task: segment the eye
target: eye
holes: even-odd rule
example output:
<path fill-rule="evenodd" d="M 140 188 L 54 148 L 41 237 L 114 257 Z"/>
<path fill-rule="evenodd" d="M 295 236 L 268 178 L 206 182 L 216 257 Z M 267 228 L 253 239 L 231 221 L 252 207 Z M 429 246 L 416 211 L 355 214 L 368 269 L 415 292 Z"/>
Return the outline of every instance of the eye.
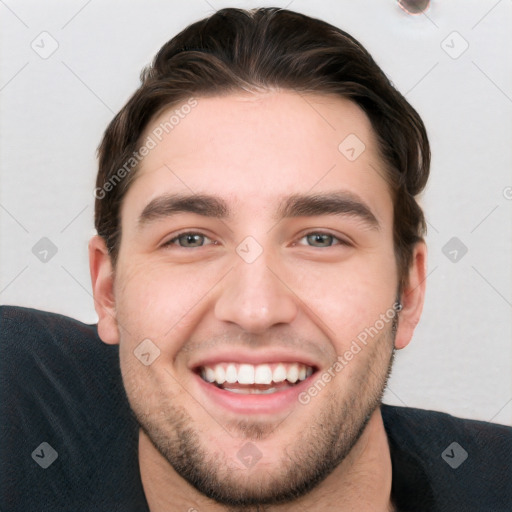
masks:
<path fill-rule="evenodd" d="M 307 245 L 319 248 L 330 247 L 334 245 L 350 245 L 346 242 L 338 238 L 331 234 L 327 233 L 317 232 L 313 232 L 315 233 L 310 233 L 302 237 L 298 242 L 302 244 L 305 239 Z"/>
<path fill-rule="evenodd" d="M 167 246 L 173 246 L 177 245 L 183 248 L 195 248 L 204 246 L 207 242 L 211 242 L 213 241 L 201 233 L 189 232 L 179 234 L 162 245 Z"/>

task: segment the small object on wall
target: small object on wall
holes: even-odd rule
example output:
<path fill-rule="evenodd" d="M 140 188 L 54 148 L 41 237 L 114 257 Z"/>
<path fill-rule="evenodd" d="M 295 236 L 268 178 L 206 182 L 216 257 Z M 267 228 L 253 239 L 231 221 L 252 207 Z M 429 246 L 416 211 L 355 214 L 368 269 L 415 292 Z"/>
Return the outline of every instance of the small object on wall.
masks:
<path fill-rule="evenodd" d="M 421 14 L 427 10 L 430 5 L 430 0 L 398 0 L 399 6 L 407 13 L 412 15 Z"/>

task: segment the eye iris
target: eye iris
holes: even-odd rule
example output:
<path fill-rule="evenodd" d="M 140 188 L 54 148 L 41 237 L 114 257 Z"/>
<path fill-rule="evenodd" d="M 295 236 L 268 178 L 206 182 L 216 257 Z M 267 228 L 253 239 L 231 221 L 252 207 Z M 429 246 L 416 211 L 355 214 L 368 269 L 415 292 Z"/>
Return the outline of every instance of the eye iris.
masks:
<path fill-rule="evenodd" d="M 326 234 L 317 233 L 315 234 L 309 235 L 307 236 L 308 242 L 312 244 L 312 245 L 321 246 L 328 246 L 332 245 L 333 237 L 332 235 Z"/>
<path fill-rule="evenodd" d="M 179 242 L 181 246 L 186 247 L 197 247 L 202 245 L 203 241 L 203 236 L 198 234 L 186 234 L 179 237 Z"/>

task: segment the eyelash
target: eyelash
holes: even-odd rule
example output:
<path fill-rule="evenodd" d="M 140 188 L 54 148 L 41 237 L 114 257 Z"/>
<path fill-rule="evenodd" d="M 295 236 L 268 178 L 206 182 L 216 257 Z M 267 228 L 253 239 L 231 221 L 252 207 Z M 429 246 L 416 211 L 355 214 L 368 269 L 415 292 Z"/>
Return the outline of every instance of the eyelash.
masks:
<path fill-rule="evenodd" d="M 331 233 L 322 231 L 311 231 L 304 234 L 298 239 L 299 241 L 309 236 L 316 235 L 325 235 L 333 238 L 333 240 L 337 242 L 325 247 L 308 246 L 319 249 L 332 247 L 338 245 L 348 246 L 352 246 L 352 244 L 346 240 L 342 238 L 336 236 Z M 200 232 L 190 231 L 185 231 L 178 234 L 174 237 L 163 244 L 162 243 L 162 247 L 170 247 L 174 245 L 179 248 L 184 249 L 193 249 L 203 247 L 205 245 L 201 245 L 197 247 L 183 247 L 175 244 L 181 237 L 189 235 L 190 236 L 199 236 L 203 237 L 208 240 L 212 240 L 208 236 Z M 212 245 L 217 245 L 217 242 L 213 241 Z M 299 243 L 294 241 L 293 245 L 297 245 Z"/>
<path fill-rule="evenodd" d="M 325 247 L 321 247 L 309 246 L 310 247 L 321 249 L 322 248 L 327 248 L 332 247 L 337 245 L 348 246 L 352 245 L 348 241 L 342 238 L 338 237 L 331 233 L 322 231 L 311 231 L 302 235 L 299 239 L 299 241 L 303 239 L 313 235 L 318 235 L 332 237 L 333 241 L 333 244 Z M 296 245 L 296 242 L 293 243 Z"/>
<path fill-rule="evenodd" d="M 178 239 L 187 235 L 192 236 L 201 236 L 205 238 L 206 239 L 210 240 L 210 238 L 206 235 L 200 232 L 190 231 L 185 231 L 178 234 L 174 237 L 163 244 L 161 245 L 164 247 L 168 247 L 174 245 L 174 244 Z M 182 247 L 177 245 L 177 247 L 184 249 L 192 249 L 190 248 Z M 213 242 L 214 245 L 216 245 L 216 242 Z M 202 247 L 204 246 L 200 246 L 198 247 Z"/>

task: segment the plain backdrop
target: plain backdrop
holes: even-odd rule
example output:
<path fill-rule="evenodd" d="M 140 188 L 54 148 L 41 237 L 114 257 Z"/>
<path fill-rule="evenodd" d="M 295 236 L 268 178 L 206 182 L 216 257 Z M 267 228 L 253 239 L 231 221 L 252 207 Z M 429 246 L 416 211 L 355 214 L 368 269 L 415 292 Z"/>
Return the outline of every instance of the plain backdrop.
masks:
<path fill-rule="evenodd" d="M 410 346 L 398 353 L 385 399 L 387 403 L 440 410 L 461 416 L 512 425 L 511 261 L 512 159 L 512 62 L 510 58 L 512 3 L 508 0 L 433 0 L 428 12 L 413 17 L 402 10 L 395 0 L 290 0 L 271 3 L 318 17 L 347 30 L 364 44 L 395 85 L 419 112 L 428 128 L 433 157 L 430 182 L 422 200 L 428 220 L 429 271 L 423 319 Z M 262 2 L 206 0 L 182 1 L 156 0 L 122 1 L 106 0 L 40 1 L 1 0 L 0 5 L 0 154 L 1 188 L 0 201 L 1 253 L 0 302 L 59 312 L 92 324 L 95 320 L 87 259 L 87 242 L 93 232 L 93 193 L 96 168 L 96 148 L 108 123 L 139 84 L 139 74 L 162 44 L 190 23 L 226 6 L 249 8 L 268 4 Z M 51 247 L 41 262 L 40 246 Z"/>

